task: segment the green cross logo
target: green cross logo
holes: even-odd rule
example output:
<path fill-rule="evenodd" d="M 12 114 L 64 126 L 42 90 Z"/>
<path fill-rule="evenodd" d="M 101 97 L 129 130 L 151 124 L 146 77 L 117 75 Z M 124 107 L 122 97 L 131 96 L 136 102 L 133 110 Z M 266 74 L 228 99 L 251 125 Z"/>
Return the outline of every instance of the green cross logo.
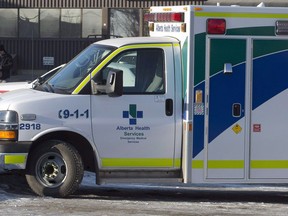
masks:
<path fill-rule="evenodd" d="M 128 118 L 129 120 L 129 124 L 132 125 L 136 125 L 137 123 L 137 119 L 139 118 L 143 118 L 143 111 L 137 111 L 137 105 L 135 104 L 130 104 L 129 107 L 129 111 L 123 111 L 123 118 Z"/>

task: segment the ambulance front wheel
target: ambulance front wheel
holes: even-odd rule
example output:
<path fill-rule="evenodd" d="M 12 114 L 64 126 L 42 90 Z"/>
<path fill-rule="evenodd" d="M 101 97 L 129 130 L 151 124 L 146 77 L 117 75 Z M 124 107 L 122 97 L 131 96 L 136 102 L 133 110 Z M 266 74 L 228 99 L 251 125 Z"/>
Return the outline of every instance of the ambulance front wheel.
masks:
<path fill-rule="evenodd" d="M 26 171 L 26 178 L 29 185 L 34 192 L 40 196 L 65 197 L 75 192 L 78 188 L 81 182 L 83 177 L 84 169 L 81 157 L 76 149 L 71 145 L 65 142 L 56 140 L 50 140 L 45 142 L 41 145 L 32 150 L 27 160 Z"/>

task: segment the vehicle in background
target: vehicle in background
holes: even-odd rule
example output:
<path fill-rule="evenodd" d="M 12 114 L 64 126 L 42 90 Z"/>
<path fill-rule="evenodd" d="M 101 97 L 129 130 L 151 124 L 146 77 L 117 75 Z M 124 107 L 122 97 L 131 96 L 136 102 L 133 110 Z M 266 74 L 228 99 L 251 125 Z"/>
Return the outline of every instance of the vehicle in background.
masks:
<path fill-rule="evenodd" d="M 66 65 L 64 64 L 52 69 L 36 79 L 32 81 L 28 81 L 12 82 L 0 83 L 0 94 L 10 91 L 18 89 L 28 88 L 32 88 L 39 85 L 40 84 L 44 83 L 47 80 L 62 68 Z"/>

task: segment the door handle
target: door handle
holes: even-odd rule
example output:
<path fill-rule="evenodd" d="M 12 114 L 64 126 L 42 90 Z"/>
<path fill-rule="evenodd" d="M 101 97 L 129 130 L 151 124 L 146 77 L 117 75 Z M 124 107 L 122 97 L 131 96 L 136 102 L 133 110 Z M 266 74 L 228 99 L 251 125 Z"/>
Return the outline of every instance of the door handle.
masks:
<path fill-rule="evenodd" d="M 232 106 L 232 116 L 235 117 L 241 117 L 241 104 L 239 103 L 234 103 Z"/>
<path fill-rule="evenodd" d="M 173 114 L 173 100 L 171 99 L 166 99 L 165 104 L 165 111 L 167 116 L 172 116 Z"/>

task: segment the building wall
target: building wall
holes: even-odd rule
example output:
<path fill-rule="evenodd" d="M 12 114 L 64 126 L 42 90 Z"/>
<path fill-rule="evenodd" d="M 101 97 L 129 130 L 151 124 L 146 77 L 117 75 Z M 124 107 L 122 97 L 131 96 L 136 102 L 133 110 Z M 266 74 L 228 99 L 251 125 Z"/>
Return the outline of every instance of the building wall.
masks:
<path fill-rule="evenodd" d="M 150 6 L 161 6 L 184 5 L 195 4 L 202 5 L 205 0 L 186 1 L 178 0 L 159 1 L 155 0 L 59 0 L 0 0 L 0 43 L 4 45 L 7 51 L 15 57 L 15 65 L 12 73 L 16 74 L 23 71 L 30 71 L 34 74 L 34 71 L 46 71 L 61 64 L 66 63 L 91 43 L 100 40 L 117 36 L 127 37 L 132 36 L 141 36 L 145 35 L 145 24 L 143 21 L 143 14 L 148 10 Z M 85 26 L 83 15 L 89 9 L 101 11 L 100 18 L 96 20 L 100 22 L 94 31 L 90 31 L 95 33 L 83 33 Z M 81 22 L 67 25 L 61 20 L 66 9 L 76 9 L 81 10 Z M 48 20 L 44 26 L 44 19 L 40 18 L 49 9 L 56 11 L 59 10 L 60 21 Z M 38 21 L 36 22 L 25 17 L 23 19 L 23 10 L 32 9 L 37 11 Z M 54 29 L 59 28 L 59 33 L 49 35 L 49 28 Z M 121 24 L 119 17 L 124 16 L 126 20 L 122 20 L 122 29 L 119 30 Z M 52 17 L 49 14 L 45 17 Z M 73 32 L 67 32 L 67 29 Z M 52 60 L 47 62 L 47 59 Z M 12 13 L 13 16 L 9 17 Z"/>
<path fill-rule="evenodd" d="M 0 8 L 26 7 L 33 8 L 67 8 L 65 7 L 72 8 L 70 7 L 77 8 L 85 8 L 94 7 L 101 8 L 105 7 L 116 8 L 147 8 L 151 6 L 158 6 L 177 5 L 200 4 L 207 0 L 186 1 L 180 0 L 169 0 L 165 1 L 157 0 L 103 0 L 0 0 Z"/>

